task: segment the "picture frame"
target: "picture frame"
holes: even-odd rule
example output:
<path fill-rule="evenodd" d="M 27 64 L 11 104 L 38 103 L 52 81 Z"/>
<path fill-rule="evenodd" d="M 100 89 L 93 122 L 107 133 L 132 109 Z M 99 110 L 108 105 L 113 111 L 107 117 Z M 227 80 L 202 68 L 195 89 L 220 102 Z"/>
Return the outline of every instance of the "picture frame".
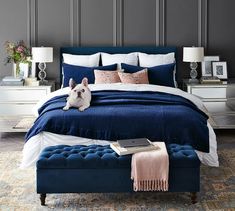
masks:
<path fill-rule="evenodd" d="M 213 76 L 212 66 L 212 62 L 215 61 L 217 62 L 220 59 L 219 56 L 206 56 L 205 55 L 204 60 L 201 64 L 202 75 L 204 78 L 204 76 L 208 77 L 209 76 Z"/>
<path fill-rule="evenodd" d="M 213 75 L 218 77 L 220 79 L 227 79 L 227 62 L 223 61 L 219 61 L 221 62 L 212 62 L 213 74 Z"/>

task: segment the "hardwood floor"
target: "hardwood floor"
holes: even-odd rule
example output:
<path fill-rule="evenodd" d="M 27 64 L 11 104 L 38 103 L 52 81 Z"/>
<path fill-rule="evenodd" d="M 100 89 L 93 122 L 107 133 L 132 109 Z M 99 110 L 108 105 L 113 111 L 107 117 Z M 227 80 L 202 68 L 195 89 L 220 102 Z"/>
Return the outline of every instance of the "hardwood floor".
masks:
<path fill-rule="evenodd" d="M 9 151 L 22 151 L 24 143 L 24 139 L 25 133 L 0 133 L 0 152 Z"/>
<path fill-rule="evenodd" d="M 24 139 L 25 133 L 0 133 L 0 152 L 3 151 L 21 151 L 23 148 L 24 143 Z M 218 149 L 226 147 L 226 148 L 230 148 L 230 147 L 235 149 L 235 130 L 215 130 L 217 136 L 218 148 Z"/>

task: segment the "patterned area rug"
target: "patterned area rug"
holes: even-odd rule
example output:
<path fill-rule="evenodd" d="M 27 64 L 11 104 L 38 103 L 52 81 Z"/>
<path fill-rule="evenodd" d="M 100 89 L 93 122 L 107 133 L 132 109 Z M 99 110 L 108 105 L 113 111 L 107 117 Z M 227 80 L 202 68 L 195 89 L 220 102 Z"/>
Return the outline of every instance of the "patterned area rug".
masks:
<path fill-rule="evenodd" d="M 22 170 L 18 168 L 21 158 L 21 152 L 0 152 L 0 210 L 18 210 L 23 211 L 42 210 L 49 210 L 53 209 L 58 210 L 80 210 L 84 211 L 88 210 L 105 211 L 117 210 L 122 211 L 127 210 L 131 211 L 160 210 L 235 210 L 235 150 L 232 148 L 228 149 L 223 149 L 219 151 L 220 163 L 220 168 L 214 168 L 206 166 L 201 166 L 201 191 L 199 195 L 199 204 L 191 205 L 188 193 L 137 193 L 133 194 L 121 193 L 116 194 L 112 193 L 108 194 L 48 194 L 46 201 L 47 205 L 45 208 L 40 205 L 39 197 L 36 193 L 35 186 L 35 169 L 30 169 Z"/>

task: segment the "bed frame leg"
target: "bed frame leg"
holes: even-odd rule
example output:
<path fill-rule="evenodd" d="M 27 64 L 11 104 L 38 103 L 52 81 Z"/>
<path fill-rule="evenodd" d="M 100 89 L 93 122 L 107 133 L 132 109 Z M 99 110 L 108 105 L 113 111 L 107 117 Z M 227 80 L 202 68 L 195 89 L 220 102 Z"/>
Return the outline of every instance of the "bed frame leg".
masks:
<path fill-rule="evenodd" d="M 40 194 L 40 199 L 42 207 L 43 206 L 45 206 L 45 204 L 46 194 Z"/>
<path fill-rule="evenodd" d="M 192 204 L 193 204 L 197 203 L 197 192 L 191 192 L 191 200 Z"/>

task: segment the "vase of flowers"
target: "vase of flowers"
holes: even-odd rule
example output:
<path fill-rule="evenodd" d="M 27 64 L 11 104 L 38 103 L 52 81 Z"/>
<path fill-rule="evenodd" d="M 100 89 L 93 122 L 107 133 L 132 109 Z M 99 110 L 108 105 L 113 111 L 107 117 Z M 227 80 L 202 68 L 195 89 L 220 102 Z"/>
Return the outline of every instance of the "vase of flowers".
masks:
<path fill-rule="evenodd" d="M 20 63 L 29 63 L 30 61 L 30 59 L 29 59 L 31 55 L 30 52 L 30 48 L 28 48 L 24 42 L 22 40 L 15 43 L 14 42 L 6 41 L 4 45 L 6 50 L 7 56 L 5 60 L 5 64 L 12 63 L 13 63 L 13 76 L 15 77 L 19 77 L 20 73 Z"/>

